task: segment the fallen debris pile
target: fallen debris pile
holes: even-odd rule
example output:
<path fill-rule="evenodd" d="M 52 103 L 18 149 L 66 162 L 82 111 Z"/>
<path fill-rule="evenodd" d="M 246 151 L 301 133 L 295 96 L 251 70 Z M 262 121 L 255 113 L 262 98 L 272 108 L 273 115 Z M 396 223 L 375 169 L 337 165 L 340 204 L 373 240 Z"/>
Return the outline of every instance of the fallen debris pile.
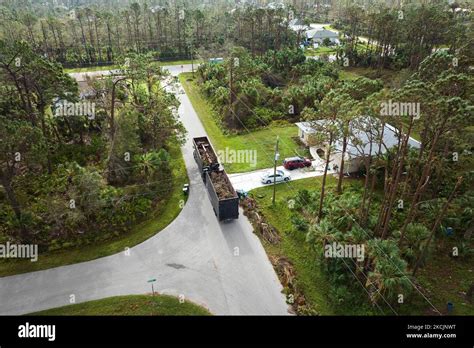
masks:
<path fill-rule="evenodd" d="M 291 307 L 291 312 L 298 315 L 316 315 L 320 314 L 315 309 L 308 305 L 305 297 L 297 284 L 296 272 L 292 263 L 287 257 L 268 253 L 270 261 L 277 274 L 282 285 L 287 298 L 287 302 Z M 241 206 L 244 210 L 244 214 L 248 217 L 258 235 L 265 241 L 273 245 L 276 245 L 281 242 L 281 237 L 276 229 L 268 223 L 263 215 L 259 211 L 256 200 L 249 196 L 241 201 Z"/>
<path fill-rule="evenodd" d="M 244 210 L 244 214 L 248 217 L 255 229 L 263 238 L 263 239 L 271 244 L 275 244 L 280 243 L 281 239 L 276 229 L 264 220 L 264 218 L 257 212 L 256 205 L 256 201 L 252 198 L 248 197 L 243 200 L 241 204 Z"/>

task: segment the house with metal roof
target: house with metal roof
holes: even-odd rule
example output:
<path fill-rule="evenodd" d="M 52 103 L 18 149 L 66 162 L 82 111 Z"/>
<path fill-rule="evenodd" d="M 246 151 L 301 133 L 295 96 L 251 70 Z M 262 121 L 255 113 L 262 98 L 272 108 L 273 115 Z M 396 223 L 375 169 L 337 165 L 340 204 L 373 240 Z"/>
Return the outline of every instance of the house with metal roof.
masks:
<path fill-rule="evenodd" d="M 336 32 L 322 28 L 314 28 L 316 29 L 311 29 L 305 32 L 307 40 L 311 41 L 314 43 L 322 43 L 325 39 L 329 39 L 331 42 L 335 43 L 339 43 L 339 34 Z"/>
<path fill-rule="evenodd" d="M 350 122 L 350 135 L 347 140 L 346 150 L 344 156 L 344 173 L 350 173 L 359 171 L 363 165 L 364 157 L 376 155 L 379 151 L 379 145 L 380 136 L 383 135 L 382 146 L 380 150 L 382 154 L 391 148 L 398 146 L 401 134 L 398 129 L 387 123 L 383 124 L 383 134 L 382 133 L 382 122 L 374 117 L 362 116 Z M 309 147 L 311 155 L 317 160 L 324 161 L 327 148 L 327 143 L 318 143 L 317 136 L 317 132 L 321 131 L 329 120 L 319 120 L 310 122 L 297 122 L 299 140 Z M 337 139 L 334 143 L 330 158 L 330 169 L 338 169 L 342 160 L 342 154 L 343 144 L 342 139 Z M 410 147 L 419 149 L 421 145 L 420 142 L 410 137 L 408 143 Z"/>

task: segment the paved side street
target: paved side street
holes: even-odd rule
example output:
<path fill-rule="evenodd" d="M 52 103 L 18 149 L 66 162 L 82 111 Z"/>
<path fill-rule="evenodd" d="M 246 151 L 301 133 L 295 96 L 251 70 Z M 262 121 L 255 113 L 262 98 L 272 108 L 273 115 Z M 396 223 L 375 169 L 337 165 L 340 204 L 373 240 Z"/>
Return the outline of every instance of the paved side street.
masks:
<path fill-rule="evenodd" d="M 227 223 L 219 223 L 215 217 L 192 154 L 191 138 L 206 134 L 187 96 L 180 93 L 179 115 L 189 133 L 187 142 L 183 147 L 184 158 L 191 183 L 190 196 L 180 215 L 160 233 L 131 249 L 129 256 L 124 252 L 88 262 L 55 268 L 42 271 L 0 278 L 0 313 L 4 315 L 18 315 L 69 304 L 72 295 L 78 303 L 112 296 L 152 292 L 147 280 L 156 278 L 155 291 L 184 297 L 206 307 L 214 314 L 238 314 L 242 315 L 257 314 L 286 315 L 288 309 L 281 285 L 265 252 L 246 217 L 241 212 L 240 219 Z M 178 69 L 170 70 L 174 75 L 183 71 L 179 65 Z"/>

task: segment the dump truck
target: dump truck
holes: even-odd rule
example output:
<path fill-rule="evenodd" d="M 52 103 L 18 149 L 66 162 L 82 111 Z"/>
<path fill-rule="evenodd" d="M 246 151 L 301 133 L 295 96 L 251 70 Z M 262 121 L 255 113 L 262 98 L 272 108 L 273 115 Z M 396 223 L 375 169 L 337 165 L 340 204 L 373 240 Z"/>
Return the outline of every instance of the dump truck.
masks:
<path fill-rule="evenodd" d="M 207 137 L 198 137 L 193 139 L 194 152 L 193 154 L 199 169 L 202 178 L 208 192 L 209 198 L 215 214 L 219 221 L 225 221 L 239 218 L 239 198 L 237 193 L 233 187 L 225 171 L 221 165 L 215 152 Z"/>
<path fill-rule="evenodd" d="M 193 139 L 194 150 L 193 154 L 196 162 L 199 168 L 204 183 L 206 183 L 206 177 L 205 173 L 209 171 L 214 171 L 219 170 L 220 166 L 217 155 L 214 150 L 207 137 L 198 137 Z"/>

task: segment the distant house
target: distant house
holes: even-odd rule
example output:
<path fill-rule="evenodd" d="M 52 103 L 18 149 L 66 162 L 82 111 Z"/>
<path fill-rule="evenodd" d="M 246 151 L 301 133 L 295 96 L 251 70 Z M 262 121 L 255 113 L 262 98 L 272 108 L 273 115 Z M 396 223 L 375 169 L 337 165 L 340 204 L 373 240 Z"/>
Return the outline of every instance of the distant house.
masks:
<path fill-rule="evenodd" d="M 329 30 L 321 28 L 315 28 L 307 31 L 305 32 L 307 41 L 311 42 L 318 45 L 322 44 L 325 40 L 325 39 L 329 39 L 330 42 L 334 44 L 339 44 L 339 34 L 336 32 Z"/>
<path fill-rule="evenodd" d="M 306 25 L 302 20 L 296 18 L 291 20 L 288 23 L 289 28 L 294 31 L 297 32 L 304 32 L 310 29 L 310 26 Z"/>
<path fill-rule="evenodd" d="M 307 146 L 311 146 L 312 138 L 311 140 L 312 135 L 316 133 L 316 131 L 312 126 L 310 122 L 297 122 L 296 125 L 298 128 L 298 136 L 301 141 Z"/>
<path fill-rule="evenodd" d="M 344 172 L 347 173 L 357 172 L 362 168 L 364 157 L 374 155 L 378 153 L 379 137 L 381 133 L 381 123 L 377 119 L 369 117 L 362 117 L 350 124 L 352 136 L 348 139 L 344 161 Z M 328 144 L 318 144 L 316 140 L 317 126 L 323 126 L 326 120 L 321 120 L 312 122 L 300 122 L 296 123 L 298 130 L 298 136 L 303 143 L 310 147 L 310 152 L 315 159 L 325 160 L 325 152 Z M 381 153 L 385 153 L 389 149 L 398 145 L 399 139 L 399 133 L 396 128 L 386 123 L 383 132 L 383 145 L 381 148 Z M 342 139 L 338 139 L 333 145 L 334 147 L 330 159 L 330 169 L 339 169 L 342 158 Z M 416 148 L 420 148 L 421 143 L 410 137 L 408 142 L 411 147 Z M 372 132 L 379 136 L 373 137 L 369 135 Z M 365 127 L 360 127 L 362 123 Z M 370 128 L 373 131 L 369 132 Z"/>

